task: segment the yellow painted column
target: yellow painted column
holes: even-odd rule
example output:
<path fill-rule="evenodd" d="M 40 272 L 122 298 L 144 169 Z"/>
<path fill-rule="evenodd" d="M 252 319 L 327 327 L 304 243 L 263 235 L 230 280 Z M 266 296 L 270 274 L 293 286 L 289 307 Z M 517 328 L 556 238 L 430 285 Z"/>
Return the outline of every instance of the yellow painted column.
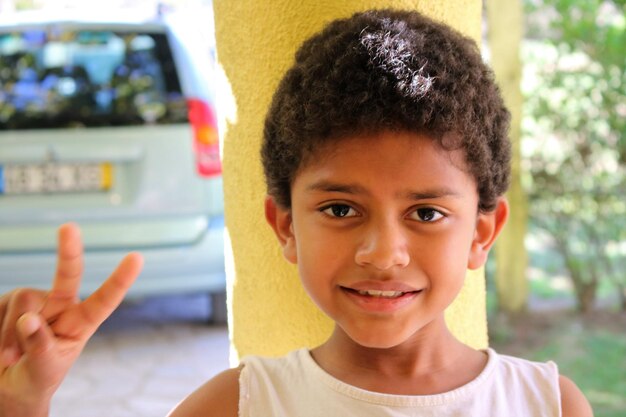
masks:
<path fill-rule="evenodd" d="M 371 8 L 389 7 L 415 9 L 447 23 L 478 41 L 481 31 L 481 0 L 400 0 L 390 1 L 356 0 L 214 0 L 218 58 L 234 96 L 234 106 L 224 129 L 224 179 L 226 223 L 232 247 L 232 259 L 226 261 L 232 269 L 229 273 L 229 287 L 230 327 L 234 361 L 247 354 L 278 356 L 296 348 L 320 344 L 330 335 L 332 324 L 307 297 L 300 284 L 295 267 L 283 260 L 277 241 L 264 220 L 263 202 L 266 190 L 259 155 L 264 118 L 274 90 L 282 76 L 292 63 L 294 54 L 301 42 L 335 18 L 349 16 L 354 12 Z M 487 341 L 484 273 L 480 271 L 468 274 L 467 283 L 459 298 L 447 311 L 447 318 L 453 332 L 462 340 L 476 347 L 486 347 Z"/>
<path fill-rule="evenodd" d="M 528 257 L 524 241 L 526 235 L 528 219 L 528 204 L 527 197 L 522 185 L 521 146 L 521 124 L 523 104 L 523 98 L 521 90 L 522 65 L 519 52 L 523 36 L 524 21 L 522 0 L 491 0 L 487 3 L 488 29 L 489 44 L 491 49 L 491 64 L 502 93 L 506 105 L 511 113 L 511 123 L 510 134 L 513 145 L 511 184 L 507 195 L 511 207 L 511 211 L 508 223 L 496 242 L 495 254 L 496 258 L 496 274 L 495 279 L 499 308 L 505 312 L 515 314 L 525 310 L 529 291 L 529 285 L 526 274 L 528 263 Z"/>

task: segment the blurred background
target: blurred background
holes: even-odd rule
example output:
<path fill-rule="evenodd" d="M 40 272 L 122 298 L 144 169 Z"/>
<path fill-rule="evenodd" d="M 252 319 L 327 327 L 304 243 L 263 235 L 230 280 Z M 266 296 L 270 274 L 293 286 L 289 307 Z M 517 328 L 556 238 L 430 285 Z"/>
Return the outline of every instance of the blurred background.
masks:
<path fill-rule="evenodd" d="M 14 11 L 51 8 L 58 9 L 87 8 L 92 7 L 102 7 L 103 3 L 96 0 L 0 0 L 0 12 L 5 13 Z M 156 6 L 161 5 L 168 7 L 194 7 L 211 5 L 211 0 L 169 0 L 165 1 L 155 0 L 114 0 L 106 2 L 106 7 L 111 9 L 116 8 L 129 9 L 144 8 L 154 10 Z"/>
<path fill-rule="evenodd" d="M 496 248 L 487 269 L 490 343 L 500 351 L 538 360 L 555 359 L 563 373 L 576 381 L 592 403 L 596 416 L 623 416 L 626 412 L 626 41 L 625 1 L 621 0 L 523 0 L 517 15 L 513 1 L 500 9 L 492 2 L 486 2 L 485 24 L 486 28 L 485 49 L 513 115 L 512 135 L 517 153 L 513 166 L 513 181 L 509 196 L 514 212 L 504 240 Z M 514 38 L 518 29 L 522 36 L 518 43 Z M 518 64 L 509 54 L 514 49 Z"/>
<path fill-rule="evenodd" d="M 591 402 L 597 417 L 625 416 L 626 410 L 626 17 L 626 0 L 521 0 L 484 2 L 484 57 L 492 65 L 512 115 L 512 136 L 515 152 L 512 186 L 509 196 L 514 212 L 505 234 L 487 265 L 490 342 L 498 351 L 536 360 L 555 360 L 559 365 L 561 372 L 575 380 Z M 213 331 L 203 323 L 204 307 L 191 308 L 196 313 L 180 314 L 181 310 L 198 304 L 179 297 L 143 300 L 143 307 L 135 303 L 117 316 L 125 325 L 115 326 L 115 317 L 102 331 L 120 337 L 114 329 L 127 329 L 134 319 L 138 326 L 155 325 L 162 332 L 174 325 L 195 326 L 192 332 L 206 336 L 203 331 Z M 0 0 L 0 14 L 29 9 L 86 7 L 88 0 Z M 206 7 L 211 1 L 201 0 L 158 1 L 108 0 L 107 8 Z M 226 330 L 222 327 L 218 337 L 228 340 Z M 218 354 L 225 358 L 226 341 Z"/>

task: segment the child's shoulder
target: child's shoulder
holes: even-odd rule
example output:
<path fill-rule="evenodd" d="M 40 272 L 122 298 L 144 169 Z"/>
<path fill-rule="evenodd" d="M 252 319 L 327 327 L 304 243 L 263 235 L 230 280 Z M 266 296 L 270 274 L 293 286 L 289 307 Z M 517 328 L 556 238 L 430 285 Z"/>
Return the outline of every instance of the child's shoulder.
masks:
<path fill-rule="evenodd" d="M 226 370 L 212 378 L 191 394 L 186 398 L 170 413 L 168 417 L 195 417 L 200 415 L 211 417 L 238 417 L 239 391 L 239 376 L 241 371 L 241 367 Z"/>
<path fill-rule="evenodd" d="M 504 380 L 511 378 L 518 380 L 524 377 L 540 391 L 551 388 L 543 385 L 555 385 L 560 398 L 560 404 L 563 417 L 589 417 L 593 416 L 593 412 L 589 403 L 584 395 L 573 381 L 566 377 L 560 374 L 555 363 L 551 362 L 544 363 L 531 361 L 516 357 L 504 355 L 498 355 L 499 363 L 499 369 L 503 374 Z"/>
<path fill-rule="evenodd" d="M 587 399 L 574 382 L 565 376 L 559 375 L 559 385 L 561 396 L 562 417 L 592 417 L 593 413 L 592 409 Z"/>
<path fill-rule="evenodd" d="M 239 367 L 226 370 L 212 378 L 183 400 L 167 417 L 195 417 L 200 415 L 211 417 L 239 417 L 240 378 L 245 378 L 241 373 L 250 368 L 264 368 L 271 369 L 284 368 L 284 361 L 292 361 L 298 356 L 302 356 L 303 349 L 278 358 L 251 355 L 243 358 Z"/>

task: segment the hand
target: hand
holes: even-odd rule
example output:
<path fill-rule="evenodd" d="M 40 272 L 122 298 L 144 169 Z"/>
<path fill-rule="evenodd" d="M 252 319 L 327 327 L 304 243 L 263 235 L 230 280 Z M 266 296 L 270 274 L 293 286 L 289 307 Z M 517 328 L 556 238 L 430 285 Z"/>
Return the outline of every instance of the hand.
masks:
<path fill-rule="evenodd" d="M 64 224 L 58 230 L 58 256 L 56 273 L 50 292 L 21 288 L 0 297 L 0 416 L 27 417 L 46 416 L 52 396 L 83 349 L 86 343 L 100 325 L 117 307 L 141 270 L 143 262 L 141 255 L 133 252 L 127 255 L 101 287 L 82 302 L 77 298 L 83 270 L 83 249 L 78 227 L 74 224 Z"/>

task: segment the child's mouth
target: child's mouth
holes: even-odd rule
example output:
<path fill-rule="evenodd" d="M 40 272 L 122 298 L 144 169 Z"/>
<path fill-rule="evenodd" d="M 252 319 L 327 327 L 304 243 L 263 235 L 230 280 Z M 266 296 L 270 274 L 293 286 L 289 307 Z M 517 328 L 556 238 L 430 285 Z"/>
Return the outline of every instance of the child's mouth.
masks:
<path fill-rule="evenodd" d="M 369 290 L 353 290 L 355 291 L 361 295 L 374 297 L 387 298 L 397 298 L 405 294 L 406 294 L 406 292 L 398 291 L 391 291 Z"/>
<path fill-rule="evenodd" d="M 346 291 L 357 294 L 365 296 L 385 298 L 397 298 L 402 296 L 406 294 L 418 293 L 423 290 L 403 289 L 388 289 L 384 290 L 374 289 L 360 289 L 343 286 L 340 286 L 340 288 Z"/>
<path fill-rule="evenodd" d="M 404 291 L 398 290 L 357 289 L 342 286 L 341 288 L 348 297 L 362 309 L 374 313 L 389 313 L 398 310 L 409 303 L 423 291 L 421 290 Z"/>

